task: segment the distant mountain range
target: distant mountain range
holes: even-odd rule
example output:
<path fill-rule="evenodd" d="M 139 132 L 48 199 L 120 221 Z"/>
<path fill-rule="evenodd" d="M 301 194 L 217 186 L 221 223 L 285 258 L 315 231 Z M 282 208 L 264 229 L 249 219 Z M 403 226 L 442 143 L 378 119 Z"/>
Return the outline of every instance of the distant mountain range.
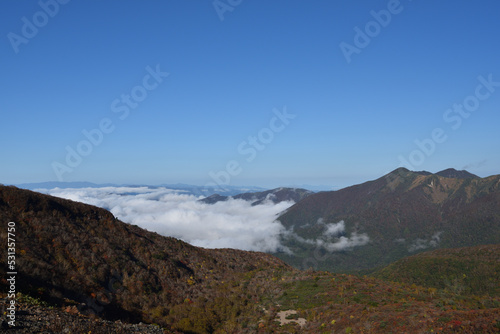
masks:
<path fill-rule="evenodd" d="M 214 204 L 221 201 L 226 201 L 230 199 L 240 199 L 251 202 L 253 206 L 265 203 L 267 201 L 269 201 L 276 204 L 277 203 L 285 201 L 292 201 L 296 203 L 302 200 L 314 192 L 304 189 L 296 188 L 277 188 L 275 189 L 260 192 L 256 192 L 239 194 L 234 196 L 223 196 L 219 194 L 215 194 L 208 197 L 200 200 L 202 202 L 209 204 Z"/>
<path fill-rule="evenodd" d="M 252 186 L 231 186 L 227 185 L 221 186 L 201 186 L 177 183 L 178 184 L 162 184 L 153 186 L 149 185 L 136 185 L 114 184 L 110 183 L 102 184 L 97 184 L 89 182 L 61 182 L 55 181 L 53 182 L 29 183 L 17 184 L 16 186 L 23 189 L 33 190 L 42 189 L 50 189 L 59 188 L 63 189 L 70 188 L 91 188 L 114 187 L 142 187 L 157 188 L 162 187 L 180 191 L 186 194 L 197 196 L 209 196 L 214 194 L 218 194 L 224 196 L 231 196 L 251 192 L 260 192 L 266 190 L 265 188 Z"/>
<path fill-rule="evenodd" d="M 336 272 L 369 269 L 388 264 L 403 257 L 430 249 L 470 246 L 500 243 L 500 175 L 482 178 L 464 171 L 448 169 L 435 174 L 427 172 L 412 172 L 404 168 L 400 168 L 385 176 L 373 181 L 335 191 L 312 194 L 288 209 L 278 219 L 287 229 L 282 238 L 282 242 L 286 247 L 283 252 L 276 255 L 288 263 L 300 268 L 312 267 Z"/>

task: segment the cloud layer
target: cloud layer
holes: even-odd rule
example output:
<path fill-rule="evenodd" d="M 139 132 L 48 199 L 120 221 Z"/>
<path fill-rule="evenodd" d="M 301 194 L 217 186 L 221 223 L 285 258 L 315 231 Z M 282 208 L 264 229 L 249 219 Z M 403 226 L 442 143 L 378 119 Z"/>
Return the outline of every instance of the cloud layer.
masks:
<path fill-rule="evenodd" d="M 419 250 L 430 248 L 433 248 L 438 246 L 440 242 L 440 236 L 444 232 L 440 231 L 433 234 L 430 239 L 422 239 L 418 238 L 408 247 L 408 251 L 411 252 L 415 252 Z"/>
<path fill-rule="evenodd" d="M 350 236 L 345 236 L 345 222 L 342 220 L 337 223 L 325 223 L 323 218 L 319 218 L 316 224 L 324 225 L 324 230 L 321 236 L 315 239 L 306 239 L 291 231 L 287 231 L 286 234 L 289 238 L 294 238 L 300 242 L 321 247 L 330 252 L 340 251 L 355 248 L 353 247 L 363 246 L 369 243 L 371 238 L 365 233 L 359 234 L 353 231 Z"/>
<path fill-rule="evenodd" d="M 283 202 L 276 204 L 267 201 L 261 205 L 253 206 L 248 201 L 231 199 L 211 205 L 198 201 L 201 197 L 185 194 L 179 191 L 163 188 L 135 187 L 104 187 L 106 188 L 56 189 L 40 189 L 36 191 L 101 207 L 111 211 L 118 219 L 164 235 L 178 238 L 196 246 L 211 248 L 232 248 L 255 251 L 273 252 L 284 248 L 280 243 L 279 235 L 284 232 L 284 228 L 276 219 L 278 214 L 291 206 L 294 202 Z"/>

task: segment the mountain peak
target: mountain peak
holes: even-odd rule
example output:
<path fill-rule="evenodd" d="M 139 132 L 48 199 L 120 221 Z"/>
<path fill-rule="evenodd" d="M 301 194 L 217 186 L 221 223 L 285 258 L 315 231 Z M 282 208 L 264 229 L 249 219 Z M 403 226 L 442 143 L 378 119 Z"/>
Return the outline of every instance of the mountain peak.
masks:
<path fill-rule="evenodd" d="M 407 176 L 412 174 L 425 175 L 429 175 L 433 174 L 427 171 L 412 171 L 404 167 L 400 167 L 396 169 L 388 174 L 388 175 L 392 175 Z"/>
<path fill-rule="evenodd" d="M 496 229 L 500 220 L 494 217 L 500 213 L 500 175 L 484 178 L 471 178 L 469 173 L 450 170 L 436 174 L 425 171 L 416 172 L 403 168 L 399 168 L 378 179 L 332 192 L 321 192 L 312 195 L 291 207 L 277 219 L 292 234 L 282 243 L 296 255 L 288 263 L 299 265 L 309 258 L 313 258 L 317 247 L 322 247 L 332 253 L 332 260 L 317 265 L 326 270 L 354 270 L 374 268 L 400 256 L 400 252 L 410 254 L 427 248 L 499 243 L 500 238 Z M 342 238 L 337 237 L 335 246 L 326 244 L 328 228 L 342 221 L 344 228 Z M 342 247 L 349 251 L 344 254 L 334 252 Z M 287 255 L 279 255 L 288 260 Z M 386 254 L 382 259 L 378 254 Z M 356 245 L 349 248 L 344 245 Z M 362 240 L 370 240 L 365 244 Z"/>
<path fill-rule="evenodd" d="M 389 174 L 398 173 L 396 174 L 406 173 L 410 172 L 410 170 L 404 167 L 400 167 L 396 169 Z"/>
<path fill-rule="evenodd" d="M 478 176 L 468 172 L 469 171 L 463 170 L 457 170 L 453 168 L 449 168 L 444 170 L 437 173 L 435 174 L 446 178 L 466 179 L 471 178 L 478 178 Z"/>
<path fill-rule="evenodd" d="M 431 173 L 424 171 L 411 171 L 408 169 L 404 167 L 400 167 L 382 177 L 389 185 L 392 188 L 396 187 L 397 185 L 407 179 L 412 179 L 416 177 L 418 175 L 431 175 Z"/>
<path fill-rule="evenodd" d="M 478 178 L 480 177 L 465 170 L 457 170 L 453 168 L 449 168 L 444 170 L 443 170 L 434 174 L 442 177 L 449 178 L 463 179 L 474 178 Z M 386 177 L 390 176 L 394 177 L 396 176 L 405 177 L 409 176 L 413 174 L 424 175 L 424 176 L 433 175 L 433 173 L 426 171 L 411 171 L 404 167 L 400 167 L 386 175 Z"/>

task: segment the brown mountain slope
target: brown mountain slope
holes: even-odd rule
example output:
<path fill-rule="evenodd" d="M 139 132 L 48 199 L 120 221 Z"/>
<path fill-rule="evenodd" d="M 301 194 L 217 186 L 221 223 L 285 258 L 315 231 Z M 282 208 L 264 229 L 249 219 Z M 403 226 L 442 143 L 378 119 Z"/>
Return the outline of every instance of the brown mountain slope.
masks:
<path fill-rule="evenodd" d="M 411 172 L 402 167 L 379 179 L 336 191 L 313 194 L 290 208 L 278 219 L 290 232 L 284 236 L 284 242 L 295 255 L 291 257 L 285 253 L 277 255 L 289 263 L 299 267 L 306 267 L 310 265 L 323 269 L 338 271 L 366 269 L 387 264 L 416 252 L 439 247 L 459 247 L 500 243 L 500 175 L 484 178 L 451 178 L 423 172 Z M 345 230 L 334 237 L 325 235 L 326 230 L 344 220 Z M 340 249 L 334 245 L 342 246 L 342 242 L 348 246 Z M 356 240 L 365 242 L 356 244 Z M 353 246 L 348 248 L 350 240 Z"/>
<path fill-rule="evenodd" d="M 165 319 L 174 306 L 202 297 L 219 298 L 223 290 L 220 286 L 241 276 L 257 270 L 265 270 L 270 276 L 274 270 L 290 269 L 287 265 L 269 254 L 228 249 L 210 250 L 195 247 L 176 239 L 164 237 L 116 220 L 110 212 L 96 207 L 15 188 L 0 186 L 0 220 L 5 228 L 0 233 L 2 240 L 7 240 L 7 222 L 16 222 L 16 262 L 18 290 L 58 303 L 76 303 L 80 312 L 88 314 L 94 313 L 108 319 L 155 322 L 167 325 L 171 322 Z M 249 297 L 261 295 L 260 286 L 247 290 Z M 5 269 L 3 265 L 0 270 L 3 285 L 7 285 Z M 1 247 L 0 256 L 6 258 L 7 247 Z"/>

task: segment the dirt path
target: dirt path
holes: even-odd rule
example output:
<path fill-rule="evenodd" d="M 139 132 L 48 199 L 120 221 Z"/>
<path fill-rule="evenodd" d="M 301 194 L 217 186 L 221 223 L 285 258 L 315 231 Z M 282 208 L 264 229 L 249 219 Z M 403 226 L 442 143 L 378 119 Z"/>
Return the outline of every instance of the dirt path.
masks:
<path fill-rule="evenodd" d="M 279 319 L 281 325 L 284 325 L 290 323 L 296 323 L 300 325 L 300 326 L 304 326 L 306 323 L 306 319 L 302 318 L 294 319 L 285 319 L 289 316 L 292 315 L 297 314 L 297 311 L 293 310 L 289 310 L 285 311 L 281 311 L 277 313 L 277 315 Z"/>

